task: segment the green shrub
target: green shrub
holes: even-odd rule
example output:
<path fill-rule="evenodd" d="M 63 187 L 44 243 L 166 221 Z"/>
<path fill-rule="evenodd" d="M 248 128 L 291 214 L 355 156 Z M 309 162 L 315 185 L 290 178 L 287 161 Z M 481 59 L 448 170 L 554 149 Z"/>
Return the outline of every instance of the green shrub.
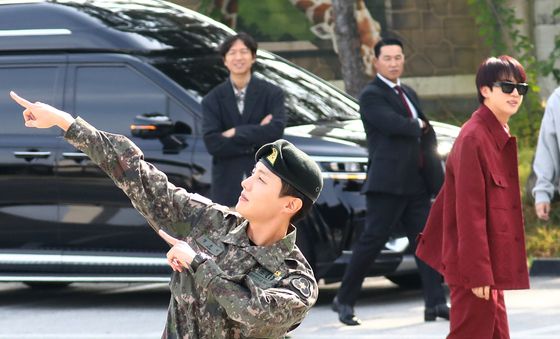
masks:
<path fill-rule="evenodd" d="M 527 191 L 528 188 L 526 183 L 530 175 L 533 157 L 535 151 L 533 147 L 521 146 L 518 153 L 519 167 L 519 174 L 522 194 L 523 210 L 526 234 L 526 243 L 527 253 L 530 258 L 545 257 L 555 257 L 560 256 L 560 202 L 552 202 L 551 207 L 550 219 L 546 221 L 539 220 L 536 215 L 534 207 L 534 201 L 530 191 Z"/>
<path fill-rule="evenodd" d="M 527 252 L 529 256 L 534 258 L 539 257 L 556 257 L 560 256 L 560 228 L 556 225 L 537 225 L 527 230 L 526 239 Z"/>

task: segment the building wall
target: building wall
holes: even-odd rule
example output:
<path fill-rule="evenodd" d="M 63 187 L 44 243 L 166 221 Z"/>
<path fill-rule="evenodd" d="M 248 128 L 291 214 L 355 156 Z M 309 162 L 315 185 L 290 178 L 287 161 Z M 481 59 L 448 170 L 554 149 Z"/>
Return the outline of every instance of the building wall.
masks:
<path fill-rule="evenodd" d="M 406 45 L 407 59 L 407 75 L 412 76 L 427 76 L 473 74 L 482 59 L 488 55 L 488 51 L 478 34 L 478 29 L 475 24 L 473 17 L 469 14 L 469 7 L 466 0 L 399 0 L 386 2 L 392 5 L 387 11 L 390 32 L 402 38 Z"/>

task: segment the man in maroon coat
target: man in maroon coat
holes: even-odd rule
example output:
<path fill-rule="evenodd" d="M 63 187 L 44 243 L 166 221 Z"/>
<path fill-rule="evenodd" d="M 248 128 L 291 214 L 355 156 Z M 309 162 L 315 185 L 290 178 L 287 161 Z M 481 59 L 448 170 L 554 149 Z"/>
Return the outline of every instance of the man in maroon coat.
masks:
<path fill-rule="evenodd" d="M 508 121 L 518 110 L 528 89 L 525 71 L 518 61 L 508 56 L 487 58 L 479 67 L 476 78 L 480 106 L 462 128 L 446 163 L 446 174 L 444 184 L 433 205 L 424 232 L 418 236 L 417 256 L 442 274 L 450 287 L 451 299 L 450 332 L 448 338 L 509 338 L 509 329 L 502 290 L 529 288 L 518 174 L 516 139 L 509 134 Z"/>

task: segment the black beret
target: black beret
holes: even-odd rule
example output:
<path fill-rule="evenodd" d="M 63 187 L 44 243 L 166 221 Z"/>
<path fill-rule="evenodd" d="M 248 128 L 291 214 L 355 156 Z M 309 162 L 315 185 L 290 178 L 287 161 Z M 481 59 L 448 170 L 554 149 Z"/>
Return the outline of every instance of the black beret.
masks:
<path fill-rule="evenodd" d="M 266 167 L 300 192 L 315 202 L 319 195 L 323 186 L 322 174 L 317 163 L 313 160 L 305 153 L 286 140 L 280 139 L 275 142 L 263 145 L 256 153 L 255 158 L 256 161 L 261 161 Z"/>

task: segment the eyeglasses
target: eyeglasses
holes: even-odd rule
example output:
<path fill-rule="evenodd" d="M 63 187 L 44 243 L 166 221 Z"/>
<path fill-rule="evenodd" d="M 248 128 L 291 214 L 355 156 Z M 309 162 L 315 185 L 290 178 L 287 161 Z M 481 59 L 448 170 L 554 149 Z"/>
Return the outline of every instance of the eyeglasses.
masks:
<path fill-rule="evenodd" d="M 509 94 L 513 92 L 514 88 L 517 89 L 518 94 L 521 95 L 525 95 L 528 91 L 529 87 L 527 83 L 516 83 L 504 81 L 500 81 L 502 82 L 497 82 L 493 83 L 494 88 L 495 87 L 501 87 L 502 92 L 506 94 Z"/>

